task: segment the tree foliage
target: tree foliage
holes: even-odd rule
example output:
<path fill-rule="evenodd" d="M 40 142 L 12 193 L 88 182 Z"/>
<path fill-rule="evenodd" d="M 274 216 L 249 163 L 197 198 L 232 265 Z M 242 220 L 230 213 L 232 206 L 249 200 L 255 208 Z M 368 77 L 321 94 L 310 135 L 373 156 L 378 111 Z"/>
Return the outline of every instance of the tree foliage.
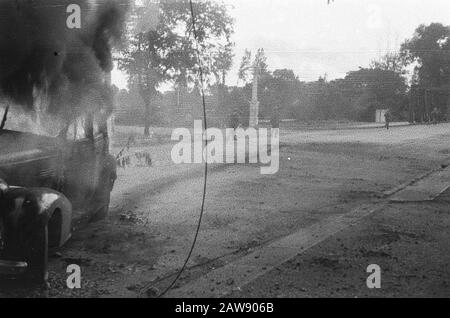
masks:
<path fill-rule="evenodd" d="M 128 73 L 131 79 L 139 74 L 145 74 L 158 84 L 164 81 L 172 81 L 185 86 L 196 81 L 199 65 L 197 57 L 197 49 L 200 49 L 201 64 L 204 74 L 209 75 L 228 71 L 232 63 L 232 47 L 231 36 L 233 32 L 233 21 L 227 12 L 225 5 L 214 1 L 204 1 L 194 2 L 194 7 L 196 30 L 195 39 L 193 32 L 193 23 L 188 0 L 163 1 L 153 10 L 157 10 L 158 22 L 154 28 L 145 32 L 141 32 L 132 36 L 128 47 L 124 49 L 120 67 Z M 135 9 L 134 14 L 139 15 L 140 11 Z"/>
<path fill-rule="evenodd" d="M 401 47 L 401 52 L 409 64 L 415 64 L 415 84 L 427 86 L 441 86 L 449 83 L 450 75 L 450 43 L 449 39 L 450 35 L 450 27 L 442 25 L 441 23 L 433 23 L 427 26 L 421 24 L 416 30 L 412 38 L 405 41 Z"/>
<path fill-rule="evenodd" d="M 254 59 L 252 59 L 252 54 L 250 50 L 246 50 L 242 59 L 239 70 L 238 75 L 239 80 L 241 80 L 245 83 L 248 83 L 252 77 L 255 73 L 259 76 L 260 75 L 267 74 L 268 72 L 267 58 L 265 55 L 264 48 L 259 48 L 256 53 Z"/>
<path fill-rule="evenodd" d="M 389 52 L 382 56 L 380 60 L 375 60 L 370 64 L 370 68 L 374 69 L 378 69 L 386 71 L 390 71 L 395 72 L 402 75 L 406 75 L 406 66 L 408 65 L 408 61 L 405 55 L 395 51 L 393 52 Z"/>
<path fill-rule="evenodd" d="M 147 30 L 142 30 L 142 23 L 135 23 L 129 27 L 131 35 L 128 45 L 123 49 L 119 63 L 119 68 L 127 72 L 130 86 L 137 85 L 142 98 L 146 105 L 146 123 L 154 111 L 150 108 L 151 98 L 156 95 L 158 86 L 162 83 L 171 82 L 183 87 L 198 84 L 198 73 L 201 68 L 206 81 L 217 80 L 224 81 L 227 71 L 231 68 L 233 55 L 232 51 L 233 45 L 231 38 L 233 32 L 233 21 L 228 13 L 225 5 L 216 1 L 197 1 L 193 3 L 195 23 L 195 35 L 193 25 L 193 20 L 189 0 L 170 1 L 168 0 L 152 6 L 152 10 L 157 11 L 152 15 L 157 21 Z M 134 7 L 132 14 L 136 22 L 148 17 L 148 12 L 140 7 Z"/>

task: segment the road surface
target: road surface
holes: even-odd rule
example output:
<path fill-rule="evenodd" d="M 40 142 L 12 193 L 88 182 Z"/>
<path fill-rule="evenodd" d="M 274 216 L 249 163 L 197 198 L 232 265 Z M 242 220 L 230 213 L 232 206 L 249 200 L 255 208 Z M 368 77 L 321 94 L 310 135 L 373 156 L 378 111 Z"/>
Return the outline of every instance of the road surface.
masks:
<path fill-rule="evenodd" d="M 260 296 L 265 294 L 273 296 L 330 296 L 322 286 L 309 285 L 307 293 L 302 286 L 291 287 L 288 293 L 285 288 L 289 275 L 300 275 L 285 267 L 299 255 L 304 255 L 324 244 L 336 244 L 336 239 L 342 232 L 377 213 L 383 213 L 379 208 L 389 191 L 406 186 L 412 180 L 438 168 L 448 161 L 450 152 L 450 123 L 436 126 L 418 126 L 396 127 L 388 131 L 381 129 L 365 129 L 308 131 L 282 130 L 280 138 L 280 172 L 274 175 L 261 175 L 259 165 L 213 165 L 210 169 L 204 218 L 197 245 L 185 273 L 168 296 L 197 296 L 199 285 L 206 293 L 202 296 Z M 203 184 L 203 166 L 198 164 L 174 165 L 170 158 L 171 143 L 135 148 L 152 154 L 153 166 L 149 168 L 137 167 L 119 170 L 118 181 L 111 200 L 111 213 L 107 220 L 92 224 L 75 232 L 71 242 L 50 260 L 51 289 L 46 291 L 13 286 L 0 291 L 0 296 L 20 295 L 58 297 L 154 297 L 168 285 L 186 257 L 195 233 L 200 210 Z M 82 271 L 82 289 L 70 291 L 66 286 L 66 269 L 69 264 L 80 264 Z M 264 260 L 280 257 L 281 262 L 268 261 L 265 267 L 260 260 L 255 262 L 254 267 L 236 266 L 252 257 Z M 280 248 L 272 248 L 281 242 L 289 245 L 289 252 L 279 255 Z M 278 283 L 278 295 L 266 284 L 268 274 L 271 278 L 271 286 Z M 425 209 L 417 203 L 411 207 L 419 212 Z M 239 286 L 237 280 L 245 276 L 245 286 Z M 315 252 L 307 268 L 314 268 Z M 407 289 L 407 281 L 397 282 Z M 228 268 L 233 268 L 233 274 L 227 274 Z M 279 272 L 270 272 L 278 268 Z"/>

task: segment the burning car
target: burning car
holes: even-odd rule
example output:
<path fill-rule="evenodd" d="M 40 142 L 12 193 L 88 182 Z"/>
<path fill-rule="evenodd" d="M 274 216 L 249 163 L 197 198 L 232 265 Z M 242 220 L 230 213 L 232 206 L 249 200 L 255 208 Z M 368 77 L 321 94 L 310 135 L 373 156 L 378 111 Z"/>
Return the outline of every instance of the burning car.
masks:
<path fill-rule="evenodd" d="M 33 132 L 4 129 L 7 112 L 6 110 L 0 129 L 0 274 L 24 274 L 41 281 L 47 279 L 47 266 L 49 250 L 59 248 L 69 240 L 73 228 L 85 220 L 105 217 L 108 212 L 111 191 L 116 177 L 116 169 L 115 158 L 109 154 L 109 137 L 106 118 L 85 115 L 70 122 L 54 137 Z"/>
<path fill-rule="evenodd" d="M 70 237 L 72 229 L 83 220 L 107 215 L 110 195 L 116 175 L 115 159 L 109 154 L 109 142 L 107 119 L 113 109 L 111 79 L 111 72 L 113 68 L 113 47 L 120 44 L 125 30 L 129 0 L 48 0 L 43 3 L 39 1 L 0 1 L 0 49 L 0 273 L 13 274 L 24 271 L 33 277 L 45 280 L 47 275 L 47 261 L 49 250 L 62 246 Z M 12 111 L 18 111 L 24 116 L 31 115 L 30 125 L 18 122 L 17 128 L 12 125 L 15 120 L 21 121 L 23 117 L 16 114 L 8 116 L 7 103 L 11 104 Z M 44 130 L 39 129 L 45 116 L 55 116 Z M 67 22 L 72 15 L 83 21 L 82 27 Z"/>

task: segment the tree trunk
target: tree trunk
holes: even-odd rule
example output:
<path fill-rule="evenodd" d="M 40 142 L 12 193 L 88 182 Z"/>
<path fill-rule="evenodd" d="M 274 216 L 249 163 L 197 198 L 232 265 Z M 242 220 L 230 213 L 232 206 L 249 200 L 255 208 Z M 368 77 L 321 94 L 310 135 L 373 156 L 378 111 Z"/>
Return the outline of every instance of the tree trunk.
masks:
<path fill-rule="evenodd" d="M 142 83 L 141 76 L 140 74 L 138 78 L 139 86 L 139 92 L 142 99 L 144 103 L 144 136 L 148 137 L 150 134 L 149 130 L 150 126 L 151 105 L 150 104 L 151 100 L 149 96 Z"/>
<path fill-rule="evenodd" d="M 145 101 L 145 106 L 144 123 L 144 136 L 148 137 L 149 135 L 150 137 L 150 103 L 147 101 Z"/>

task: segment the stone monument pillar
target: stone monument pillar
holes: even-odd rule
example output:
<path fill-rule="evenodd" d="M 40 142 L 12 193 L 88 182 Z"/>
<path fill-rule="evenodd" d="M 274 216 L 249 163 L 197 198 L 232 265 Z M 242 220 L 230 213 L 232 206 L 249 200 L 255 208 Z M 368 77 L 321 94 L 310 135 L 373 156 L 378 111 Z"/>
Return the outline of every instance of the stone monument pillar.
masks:
<path fill-rule="evenodd" d="M 258 78 L 257 71 L 255 68 L 254 75 L 253 85 L 252 92 L 252 99 L 250 103 L 249 126 L 250 127 L 254 128 L 258 126 L 259 120 L 259 111 L 258 90 Z"/>

